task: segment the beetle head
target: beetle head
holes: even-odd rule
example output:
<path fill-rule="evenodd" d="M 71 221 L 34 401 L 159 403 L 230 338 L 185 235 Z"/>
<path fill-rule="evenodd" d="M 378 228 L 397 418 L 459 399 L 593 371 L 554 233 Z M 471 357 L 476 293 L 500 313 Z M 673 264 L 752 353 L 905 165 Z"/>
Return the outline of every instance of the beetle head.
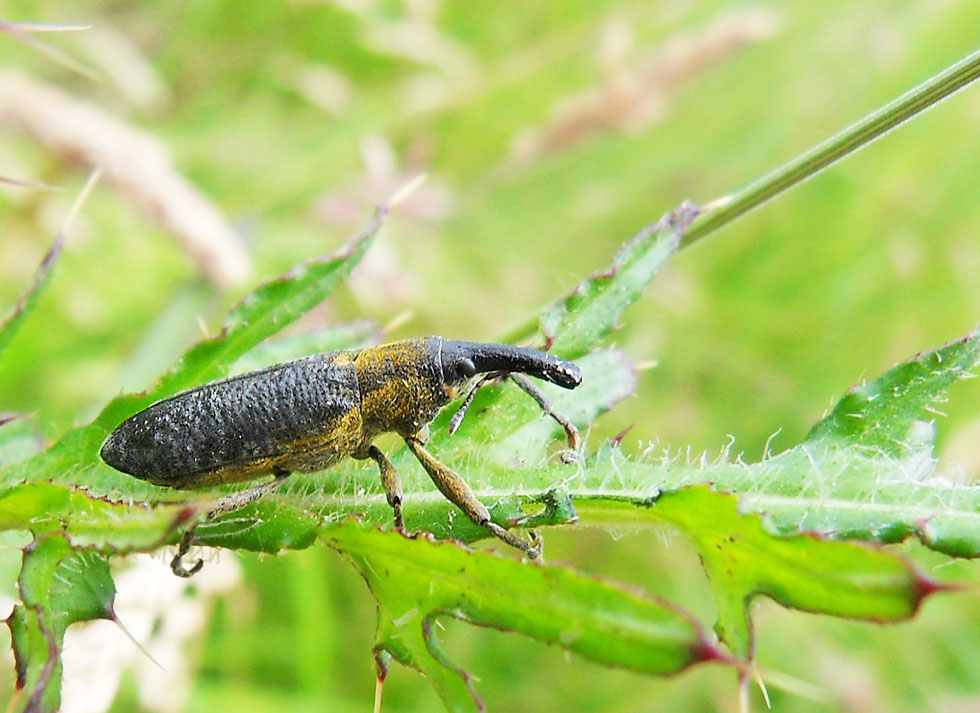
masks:
<path fill-rule="evenodd" d="M 504 373 L 517 372 L 549 381 L 567 389 L 573 389 L 581 383 L 582 377 L 579 368 L 574 364 L 538 350 L 499 344 L 485 344 L 460 341 L 443 340 L 440 357 L 444 382 L 448 388 L 458 387 L 477 374 L 500 372 Z"/>

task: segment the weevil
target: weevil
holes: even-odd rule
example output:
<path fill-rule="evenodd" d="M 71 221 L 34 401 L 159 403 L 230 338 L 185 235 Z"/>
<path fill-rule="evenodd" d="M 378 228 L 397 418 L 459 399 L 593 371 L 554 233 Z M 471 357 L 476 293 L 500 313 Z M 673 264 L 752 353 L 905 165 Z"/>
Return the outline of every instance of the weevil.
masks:
<path fill-rule="evenodd" d="M 425 448 L 431 421 L 475 377 L 482 374 L 451 423 L 454 431 L 477 389 L 489 380 L 502 377 L 513 380 L 565 429 L 571 451 L 578 449 L 579 435 L 574 425 L 553 411 L 546 397 L 524 374 L 571 389 L 581 384 L 581 373 L 576 365 L 535 349 L 425 337 L 359 349 L 326 352 L 200 386 L 157 403 L 123 421 L 107 438 L 99 454 L 108 465 L 153 484 L 182 489 L 194 489 L 271 477 L 270 482 L 220 498 L 205 516 L 206 521 L 240 508 L 274 490 L 292 472 L 317 472 L 347 457 L 374 460 L 379 466 L 382 485 L 397 529 L 403 530 L 401 482 L 395 467 L 373 441 L 380 433 L 392 432 L 399 434 L 444 496 L 473 521 L 532 559 L 540 556 L 540 542 L 533 533 L 525 541 L 492 521 L 488 510 L 461 476 L 439 461 Z M 188 577 L 201 569 L 200 560 L 188 570 L 181 562 L 193 543 L 194 527 L 186 531 L 170 566 L 176 575 Z"/>

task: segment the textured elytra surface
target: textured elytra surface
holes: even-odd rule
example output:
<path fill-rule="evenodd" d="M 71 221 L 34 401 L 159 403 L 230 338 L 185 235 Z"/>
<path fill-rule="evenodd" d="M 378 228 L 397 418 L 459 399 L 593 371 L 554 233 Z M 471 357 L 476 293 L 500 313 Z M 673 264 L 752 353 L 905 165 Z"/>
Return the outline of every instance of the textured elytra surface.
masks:
<path fill-rule="evenodd" d="M 157 484 L 183 488 L 250 479 L 275 469 L 307 471 L 323 468 L 351 451 L 359 441 L 361 431 L 358 383 L 351 352 L 334 352 L 305 358 L 253 373 L 208 384 L 154 405 L 123 422 L 110 436 L 102 450 L 103 459 L 113 467 Z"/>

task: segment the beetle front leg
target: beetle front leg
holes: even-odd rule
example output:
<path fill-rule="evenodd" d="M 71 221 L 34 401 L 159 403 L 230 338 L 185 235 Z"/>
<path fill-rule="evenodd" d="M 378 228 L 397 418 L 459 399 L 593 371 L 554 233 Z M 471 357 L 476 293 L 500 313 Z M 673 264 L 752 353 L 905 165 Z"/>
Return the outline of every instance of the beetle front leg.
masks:
<path fill-rule="evenodd" d="M 389 506 L 393 509 L 395 526 L 397 530 L 404 531 L 404 525 L 402 511 L 402 490 L 400 478 L 394 466 L 381 450 L 372 444 L 368 450 L 368 456 L 378 464 L 381 472 L 381 480 Z"/>
<path fill-rule="evenodd" d="M 529 559 L 537 559 L 541 554 L 541 541 L 534 533 L 530 533 L 530 541 L 525 541 L 497 524 L 491 521 L 489 510 L 476 496 L 471 487 L 455 472 L 434 458 L 424 447 L 421 441 L 416 437 L 405 438 L 409 448 L 422 465 L 439 490 L 447 499 L 458 507 L 475 523 L 485 528 L 502 541 L 524 552 Z"/>
<path fill-rule="evenodd" d="M 574 454 L 578 451 L 580 444 L 580 435 L 577 427 L 566 418 L 555 411 L 546 395 L 526 377 L 517 373 L 509 373 L 504 376 L 513 381 L 526 393 L 534 399 L 545 413 L 560 425 L 565 432 L 570 453 L 568 458 L 562 458 L 566 463 L 574 461 Z"/>

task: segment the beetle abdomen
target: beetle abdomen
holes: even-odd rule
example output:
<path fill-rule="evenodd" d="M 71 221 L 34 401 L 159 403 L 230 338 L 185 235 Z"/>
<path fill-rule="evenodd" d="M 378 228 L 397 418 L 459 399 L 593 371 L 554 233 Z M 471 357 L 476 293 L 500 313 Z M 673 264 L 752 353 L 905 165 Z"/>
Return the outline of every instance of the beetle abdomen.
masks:
<path fill-rule="evenodd" d="M 159 485 L 187 488 L 252 479 L 270 471 L 318 470 L 347 455 L 361 443 L 360 400 L 352 352 L 337 352 L 313 356 L 196 388 L 156 404 L 126 420 L 110 434 L 101 451 L 103 460 L 114 468 Z"/>

